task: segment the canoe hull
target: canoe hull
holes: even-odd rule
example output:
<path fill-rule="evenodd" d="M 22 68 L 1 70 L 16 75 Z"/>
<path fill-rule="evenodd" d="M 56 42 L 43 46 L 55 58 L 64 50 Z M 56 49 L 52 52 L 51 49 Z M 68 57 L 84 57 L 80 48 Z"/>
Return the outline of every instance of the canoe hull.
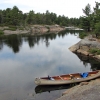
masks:
<path fill-rule="evenodd" d="M 38 78 L 35 79 L 35 84 L 38 85 L 62 85 L 67 84 L 78 83 L 87 81 L 98 78 L 99 76 L 100 78 L 100 71 L 98 71 L 98 73 L 92 76 L 87 77 L 85 78 L 81 78 L 68 80 L 50 80 L 46 79 Z"/>

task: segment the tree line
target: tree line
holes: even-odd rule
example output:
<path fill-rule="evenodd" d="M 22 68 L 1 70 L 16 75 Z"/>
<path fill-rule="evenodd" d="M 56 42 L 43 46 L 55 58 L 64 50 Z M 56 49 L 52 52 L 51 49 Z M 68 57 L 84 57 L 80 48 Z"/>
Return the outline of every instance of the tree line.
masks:
<path fill-rule="evenodd" d="M 80 16 L 81 23 L 80 24 L 81 28 L 82 28 L 87 31 L 90 32 L 90 31 L 96 35 L 96 38 L 100 33 L 100 3 L 99 2 L 95 2 L 95 7 L 94 7 L 92 12 L 91 7 L 90 3 L 89 5 L 88 3 L 84 9 L 82 9 L 84 14 L 86 15 L 81 17 Z"/>
<path fill-rule="evenodd" d="M 71 25 L 77 26 L 79 25 L 79 21 L 78 20 L 80 19 L 76 18 L 70 18 L 63 16 L 65 15 L 61 16 L 62 15 L 57 16 L 55 13 L 51 12 L 48 11 L 48 10 L 44 13 L 36 13 L 32 10 L 27 13 L 24 13 L 20 10 L 19 9 L 17 6 L 12 7 L 14 8 L 8 8 L 4 10 L 0 10 L 0 25 L 7 25 L 20 26 L 24 25 L 39 24 L 45 24 L 49 25 L 56 24 L 63 26 L 73 26 Z"/>

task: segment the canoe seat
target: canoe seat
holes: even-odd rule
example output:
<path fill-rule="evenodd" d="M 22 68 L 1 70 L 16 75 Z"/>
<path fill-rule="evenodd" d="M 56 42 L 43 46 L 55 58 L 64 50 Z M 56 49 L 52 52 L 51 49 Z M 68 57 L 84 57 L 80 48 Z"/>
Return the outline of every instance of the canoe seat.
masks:
<path fill-rule="evenodd" d="M 88 76 L 93 76 L 97 74 L 91 74 Z"/>
<path fill-rule="evenodd" d="M 62 80 L 64 79 L 60 76 L 58 77 Z"/>
<path fill-rule="evenodd" d="M 74 76 L 70 74 L 69 74 L 71 79 L 74 79 Z"/>

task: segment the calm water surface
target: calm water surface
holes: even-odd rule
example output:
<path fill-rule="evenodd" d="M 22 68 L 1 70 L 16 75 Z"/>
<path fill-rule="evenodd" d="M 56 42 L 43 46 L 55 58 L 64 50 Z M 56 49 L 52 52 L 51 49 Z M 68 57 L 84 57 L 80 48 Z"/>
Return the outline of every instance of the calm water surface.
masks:
<path fill-rule="evenodd" d="M 35 37 L 31 36 L 21 36 L 23 35 L 18 36 L 14 35 L 10 36 L 0 37 L 0 100 L 48 100 L 53 100 L 61 96 L 62 92 L 66 90 L 67 86 L 62 87 L 64 86 L 56 87 L 58 86 L 52 87 L 37 87 L 34 83 L 35 76 L 36 77 L 52 75 L 57 75 L 69 73 L 89 71 L 93 69 L 97 69 L 100 64 L 100 63 L 82 56 L 78 56 L 70 51 L 69 50 L 68 48 L 73 45 L 79 41 L 80 41 L 80 38 L 78 38 L 78 32 L 71 34 L 68 32 L 63 32 L 63 33 L 48 35 Z"/>

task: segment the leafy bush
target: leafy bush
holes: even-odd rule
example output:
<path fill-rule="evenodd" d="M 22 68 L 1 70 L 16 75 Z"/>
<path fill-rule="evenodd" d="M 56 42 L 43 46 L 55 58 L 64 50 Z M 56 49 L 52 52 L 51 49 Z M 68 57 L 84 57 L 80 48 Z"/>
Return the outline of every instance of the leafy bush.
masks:
<path fill-rule="evenodd" d="M 97 49 L 90 49 L 89 52 L 93 54 L 97 52 Z"/>
<path fill-rule="evenodd" d="M 1 29 L 0 31 L 0 35 L 4 34 L 4 33 Z"/>
<path fill-rule="evenodd" d="M 83 32 L 79 34 L 79 37 L 82 39 L 88 35 L 87 33 Z"/>
<path fill-rule="evenodd" d="M 9 28 L 6 30 L 16 31 L 17 27 L 15 26 L 9 25 Z"/>
<path fill-rule="evenodd" d="M 12 28 L 17 28 L 17 26 L 10 25 L 7 27 Z"/>
<path fill-rule="evenodd" d="M 100 50 L 98 50 L 97 53 L 97 55 L 100 55 Z"/>
<path fill-rule="evenodd" d="M 6 30 L 16 31 L 16 28 L 7 28 Z"/>
<path fill-rule="evenodd" d="M 17 29 L 21 30 L 25 30 L 24 29 L 23 27 L 21 27 Z"/>
<path fill-rule="evenodd" d="M 16 31 L 17 27 L 15 26 L 9 26 L 9 28 L 5 28 L 4 30 L 7 30 Z"/>
<path fill-rule="evenodd" d="M 100 50 L 95 48 L 93 48 L 89 50 L 90 53 L 100 55 Z"/>
<path fill-rule="evenodd" d="M 95 24 L 95 28 L 94 33 L 96 34 L 96 38 L 99 34 L 100 36 L 100 22 L 99 22 Z"/>

